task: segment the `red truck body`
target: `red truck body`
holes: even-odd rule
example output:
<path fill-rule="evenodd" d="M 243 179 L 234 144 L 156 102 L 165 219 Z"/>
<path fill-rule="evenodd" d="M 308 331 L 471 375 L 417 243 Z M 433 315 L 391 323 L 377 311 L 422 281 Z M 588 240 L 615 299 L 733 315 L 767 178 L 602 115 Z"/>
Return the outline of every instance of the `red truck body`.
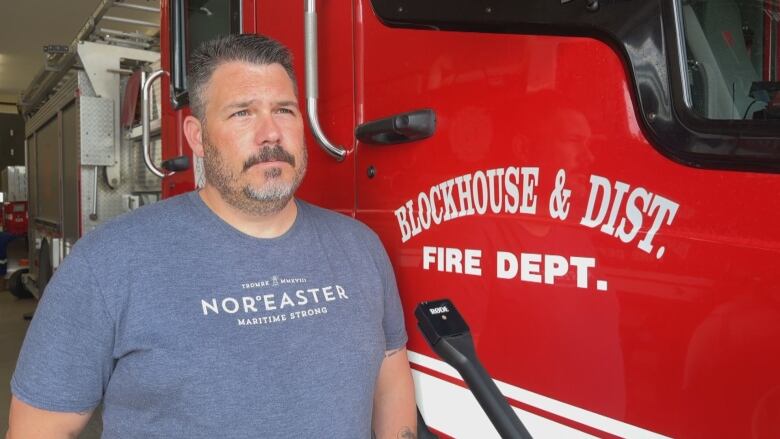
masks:
<path fill-rule="evenodd" d="M 606 36 L 537 25 L 528 31 L 470 29 L 409 28 L 379 16 L 379 7 L 368 0 L 323 1 L 319 8 L 319 116 L 324 133 L 348 152 L 340 163 L 320 150 L 308 134 L 309 171 L 298 195 L 307 201 L 357 217 L 380 235 L 394 265 L 410 338 L 408 344 L 420 409 L 431 428 L 452 437 L 489 437 L 496 434 L 455 371 L 437 358 L 415 327 L 413 308 L 421 301 L 447 297 L 457 305 L 470 326 L 480 359 L 535 437 L 615 437 L 780 438 L 780 183 L 777 154 L 731 167 L 726 159 L 696 162 L 693 155 L 675 155 L 654 122 L 663 115 L 644 111 L 643 82 L 625 49 Z M 304 103 L 304 2 L 245 0 L 241 2 L 241 32 L 269 34 L 292 49 Z M 427 139 L 392 145 L 374 145 L 357 140 L 354 128 L 372 120 L 420 109 L 435 110 L 436 132 Z M 167 77 L 164 81 L 163 158 L 190 154 L 180 127 L 187 106 L 172 107 Z M 171 0 L 162 0 L 162 68 L 171 72 Z M 163 179 L 164 197 L 191 190 L 196 186 L 191 169 Z M 759 133 L 768 151 L 780 149 L 780 137 L 772 126 Z M 621 2 L 602 2 L 602 14 L 610 7 Z M 675 75 L 668 62 L 665 78 Z"/>
<path fill-rule="evenodd" d="M 11 234 L 19 236 L 27 234 L 28 224 L 28 216 L 27 201 L 11 201 L 3 203 L 3 230 Z"/>

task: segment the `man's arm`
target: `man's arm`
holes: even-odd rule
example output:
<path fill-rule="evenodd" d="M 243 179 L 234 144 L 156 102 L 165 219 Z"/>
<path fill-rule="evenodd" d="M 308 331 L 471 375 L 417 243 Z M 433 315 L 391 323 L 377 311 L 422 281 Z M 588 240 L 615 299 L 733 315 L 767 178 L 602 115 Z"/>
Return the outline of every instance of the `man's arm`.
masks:
<path fill-rule="evenodd" d="M 376 386 L 374 399 L 373 428 L 377 439 L 413 439 L 417 438 L 416 415 L 416 406 L 413 383 L 406 348 L 402 348 L 387 352 L 380 368 Z"/>
<path fill-rule="evenodd" d="M 75 439 L 85 427 L 93 411 L 82 413 L 68 413 L 48 411 L 34 407 L 12 396 L 9 419 L 9 428 L 5 439 Z"/>

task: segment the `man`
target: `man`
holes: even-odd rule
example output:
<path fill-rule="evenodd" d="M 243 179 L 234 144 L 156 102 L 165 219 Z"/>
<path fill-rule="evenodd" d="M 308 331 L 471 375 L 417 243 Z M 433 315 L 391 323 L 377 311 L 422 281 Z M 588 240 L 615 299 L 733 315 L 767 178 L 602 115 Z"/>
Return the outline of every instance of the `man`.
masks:
<path fill-rule="evenodd" d="M 259 35 L 228 36 L 205 44 L 192 57 L 189 78 L 192 116 L 184 121 L 184 132 L 195 155 L 203 158 L 207 185 L 201 190 L 148 206 L 111 222 L 83 237 L 63 262 L 48 287 L 27 335 L 12 382 L 13 395 L 8 439 L 76 437 L 99 402 L 103 404 L 104 438 L 370 437 L 372 428 L 378 437 L 414 437 L 416 418 L 412 381 L 405 349 L 406 335 L 392 268 L 377 236 L 356 221 L 292 198 L 304 175 L 307 161 L 302 120 L 289 53 L 281 44 Z"/>

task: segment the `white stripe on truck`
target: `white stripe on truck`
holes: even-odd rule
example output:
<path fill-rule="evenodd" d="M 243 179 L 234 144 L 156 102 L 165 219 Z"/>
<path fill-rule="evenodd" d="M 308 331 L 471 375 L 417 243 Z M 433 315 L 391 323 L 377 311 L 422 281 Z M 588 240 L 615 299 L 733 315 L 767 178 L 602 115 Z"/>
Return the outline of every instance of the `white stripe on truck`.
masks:
<path fill-rule="evenodd" d="M 475 399 L 468 389 L 413 369 L 413 375 L 421 412 L 429 426 L 449 435 L 458 438 L 485 437 L 499 437 L 486 415 L 482 411 Z M 494 379 L 500 391 L 507 397 L 536 408 L 613 435 L 626 438 L 649 439 L 670 439 L 663 435 L 559 401 Z M 593 436 L 538 415 L 513 407 L 533 437 L 589 438 Z M 461 377 L 456 370 L 443 361 L 412 351 L 407 351 L 410 362 L 462 381 Z"/>

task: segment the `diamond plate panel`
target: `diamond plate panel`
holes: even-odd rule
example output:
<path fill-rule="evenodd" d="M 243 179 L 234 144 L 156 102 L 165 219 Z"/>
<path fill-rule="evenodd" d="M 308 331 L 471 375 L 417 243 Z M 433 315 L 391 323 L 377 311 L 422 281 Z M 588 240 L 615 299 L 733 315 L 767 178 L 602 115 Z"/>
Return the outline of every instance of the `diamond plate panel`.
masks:
<path fill-rule="evenodd" d="M 98 166 L 96 216 L 94 220 L 90 217 L 92 212 L 94 195 L 95 166 L 84 163 L 80 166 L 81 178 L 81 213 L 82 235 L 87 233 L 106 221 L 129 211 L 127 195 L 140 195 L 141 205 L 157 201 L 161 190 L 161 180 L 148 171 L 144 163 L 140 141 L 130 141 L 123 134 L 120 138 L 121 144 L 117 158 L 122 182 L 112 189 L 106 182 L 105 166 Z M 160 163 L 161 149 L 160 140 L 152 138 L 152 156 L 155 163 Z M 120 85 L 124 88 L 126 82 L 124 78 Z M 82 96 L 79 100 L 83 101 L 86 97 Z M 125 93 L 120 93 L 123 99 Z M 113 124 L 113 119 L 108 120 Z M 82 120 L 82 124 L 87 122 Z"/>
<path fill-rule="evenodd" d="M 114 104 L 112 100 L 98 97 L 80 96 L 80 131 L 81 161 L 82 165 L 101 166 L 112 166 L 116 164 L 114 141 Z"/>
<path fill-rule="evenodd" d="M 78 84 L 78 90 L 80 96 L 86 96 L 95 97 L 97 96 L 87 74 L 83 71 L 79 71 L 77 76 Z"/>
<path fill-rule="evenodd" d="M 160 190 L 160 179 L 154 176 L 155 180 L 149 179 L 150 184 L 154 180 L 155 185 L 139 185 L 138 176 L 145 172 L 151 174 L 146 168 L 143 161 L 143 156 L 138 157 L 137 152 L 141 148 L 137 148 L 131 142 L 123 141 L 120 151 L 120 159 L 122 182 L 116 189 L 111 189 L 106 182 L 105 171 L 103 167 L 97 167 L 98 176 L 96 220 L 89 217 L 92 212 L 95 175 L 95 166 L 81 166 L 81 220 L 83 235 L 101 224 L 130 210 L 124 195 L 128 195 L 138 192 L 148 193 L 153 191 L 150 197 L 142 197 L 142 202 L 156 201 Z M 159 151 L 156 155 L 159 157 Z"/>

